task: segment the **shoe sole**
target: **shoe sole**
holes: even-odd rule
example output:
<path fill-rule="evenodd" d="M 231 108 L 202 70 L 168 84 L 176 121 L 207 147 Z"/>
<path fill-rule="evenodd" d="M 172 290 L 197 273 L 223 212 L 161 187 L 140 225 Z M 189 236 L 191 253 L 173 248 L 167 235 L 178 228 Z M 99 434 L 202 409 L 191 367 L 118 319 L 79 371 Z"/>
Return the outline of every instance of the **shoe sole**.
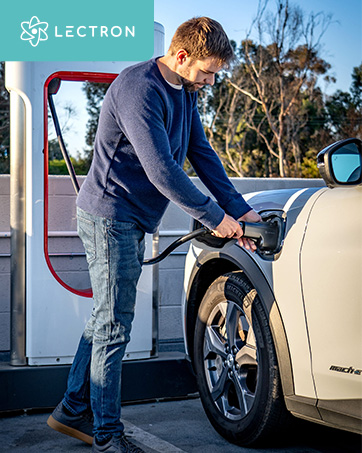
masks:
<path fill-rule="evenodd" d="M 47 425 L 56 431 L 69 436 L 80 440 L 90 445 L 92 445 L 93 441 L 93 437 L 90 436 L 80 431 L 63 424 L 59 422 L 51 415 L 50 415 L 47 421 Z"/>

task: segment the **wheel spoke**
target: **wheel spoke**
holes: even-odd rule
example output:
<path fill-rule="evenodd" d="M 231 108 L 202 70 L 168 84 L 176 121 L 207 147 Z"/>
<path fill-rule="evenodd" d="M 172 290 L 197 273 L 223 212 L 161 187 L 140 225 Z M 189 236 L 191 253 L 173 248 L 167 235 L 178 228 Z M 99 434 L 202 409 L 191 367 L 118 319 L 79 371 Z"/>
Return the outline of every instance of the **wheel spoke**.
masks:
<path fill-rule="evenodd" d="M 204 359 L 206 359 L 211 351 L 225 359 L 226 357 L 226 353 L 224 347 L 224 345 L 221 339 L 218 335 L 214 327 L 215 326 L 206 326 L 205 333 L 205 338 Z"/>
<path fill-rule="evenodd" d="M 226 320 L 227 340 L 230 347 L 231 347 L 235 344 L 236 338 L 236 330 L 238 325 L 239 317 L 239 311 L 234 303 L 229 302 L 228 304 L 226 316 Z"/>
<path fill-rule="evenodd" d="M 244 374 L 238 375 L 234 373 L 232 376 L 232 380 L 234 384 L 239 404 L 240 411 L 244 414 L 247 414 L 250 410 L 252 406 L 255 396 L 248 389 L 246 385 L 246 373 Z"/>
<path fill-rule="evenodd" d="M 258 366 L 257 355 L 257 349 L 255 337 L 253 329 L 250 325 L 247 331 L 245 344 L 243 345 L 237 353 L 235 359 L 239 366 Z"/>
<path fill-rule="evenodd" d="M 262 426 L 254 431 L 255 439 L 262 435 L 264 428 L 274 414 L 272 410 L 264 410 L 274 403 L 273 387 L 268 386 L 272 370 L 271 365 L 275 359 L 272 346 L 264 337 L 269 338 L 271 328 L 255 289 L 250 289 L 250 284 L 243 280 L 241 273 L 231 273 L 221 277 L 211 285 L 203 300 L 199 310 L 199 319 L 195 327 L 195 365 L 197 373 L 197 381 L 201 399 L 214 426 L 230 434 L 232 440 L 244 440 L 244 433 L 250 436 L 249 428 L 254 429 L 255 423 L 259 423 L 259 413 L 263 414 Z"/>
<path fill-rule="evenodd" d="M 214 401 L 216 401 L 224 394 L 225 390 L 225 386 L 227 381 L 228 375 L 228 368 L 224 367 L 216 383 L 213 387 L 211 391 L 211 395 Z"/>
<path fill-rule="evenodd" d="M 248 344 L 245 344 L 237 353 L 235 359 L 237 363 L 240 367 L 245 366 L 256 366 L 258 365 L 257 356 L 257 352 L 256 348 Z"/>
<path fill-rule="evenodd" d="M 233 381 L 239 405 L 240 410 L 243 415 L 247 413 L 248 409 L 245 401 L 243 389 L 237 376 L 233 375 L 232 377 L 232 381 Z"/>
<path fill-rule="evenodd" d="M 248 345 L 253 348 L 256 349 L 256 342 L 254 332 L 252 327 L 250 326 L 247 334 L 247 338 L 246 341 L 247 345 Z"/>

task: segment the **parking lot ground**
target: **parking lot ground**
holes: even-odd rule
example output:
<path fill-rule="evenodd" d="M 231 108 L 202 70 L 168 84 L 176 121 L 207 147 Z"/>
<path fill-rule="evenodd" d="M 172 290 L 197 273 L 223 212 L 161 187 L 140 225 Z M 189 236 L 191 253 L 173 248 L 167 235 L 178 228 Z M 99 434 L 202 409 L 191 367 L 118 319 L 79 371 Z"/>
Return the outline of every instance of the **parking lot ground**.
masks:
<path fill-rule="evenodd" d="M 254 453 L 258 452 L 293 453 L 360 453 L 362 449 L 361 436 L 298 420 L 289 432 L 288 439 L 270 448 L 257 449 L 245 448 L 230 444 L 216 433 L 205 416 L 200 400 L 196 397 L 192 399 L 154 402 L 128 405 L 123 406 L 122 417 L 129 437 L 148 453 Z M 90 446 L 77 440 L 58 433 L 49 428 L 46 424 L 49 412 L 42 413 L 30 412 L 26 413 L 1 415 L 0 422 L 0 452 L 36 453 L 45 452 L 59 453 L 64 452 L 86 453 L 91 451 Z"/>

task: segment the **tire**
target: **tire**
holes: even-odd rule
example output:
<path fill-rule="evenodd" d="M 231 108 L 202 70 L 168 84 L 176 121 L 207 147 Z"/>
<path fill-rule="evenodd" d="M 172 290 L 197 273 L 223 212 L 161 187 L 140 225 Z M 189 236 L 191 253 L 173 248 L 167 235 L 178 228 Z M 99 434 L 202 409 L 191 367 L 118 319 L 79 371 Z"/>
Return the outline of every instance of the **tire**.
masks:
<path fill-rule="evenodd" d="M 207 291 L 200 305 L 195 330 L 194 353 L 194 363 L 200 397 L 206 414 L 214 428 L 227 440 L 238 445 L 250 445 L 261 444 L 275 435 L 277 431 L 288 419 L 288 414 L 284 404 L 279 375 L 277 360 L 267 316 L 257 293 L 241 271 L 224 275 L 213 282 Z"/>

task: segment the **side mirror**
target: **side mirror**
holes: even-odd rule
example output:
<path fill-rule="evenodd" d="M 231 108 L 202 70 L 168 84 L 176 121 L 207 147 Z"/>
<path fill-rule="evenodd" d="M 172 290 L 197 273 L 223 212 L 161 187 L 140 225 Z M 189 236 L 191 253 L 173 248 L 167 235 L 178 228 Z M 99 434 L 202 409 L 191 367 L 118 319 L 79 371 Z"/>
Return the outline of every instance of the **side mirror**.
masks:
<path fill-rule="evenodd" d="M 317 165 L 322 177 L 328 186 L 332 188 L 339 186 L 358 185 L 362 183 L 362 141 L 357 138 L 351 138 L 339 141 L 327 147 L 320 152 L 317 157 Z"/>

